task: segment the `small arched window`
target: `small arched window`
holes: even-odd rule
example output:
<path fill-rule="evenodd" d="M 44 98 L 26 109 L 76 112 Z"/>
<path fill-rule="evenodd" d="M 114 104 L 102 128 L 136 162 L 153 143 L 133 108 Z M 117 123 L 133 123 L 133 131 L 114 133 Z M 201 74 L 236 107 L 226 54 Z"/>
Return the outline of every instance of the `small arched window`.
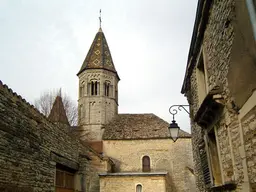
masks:
<path fill-rule="evenodd" d="M 150 160 L 149 156 L 144 156 L 142 159 L 142 171 L 145 172 L 149 172 L 150 170 Z"/>
<path fill-rule="evenodd" d="M 136 192 L 142 192 L 142 185 L 140 184 L 139 183 L 136 187 Z"/>

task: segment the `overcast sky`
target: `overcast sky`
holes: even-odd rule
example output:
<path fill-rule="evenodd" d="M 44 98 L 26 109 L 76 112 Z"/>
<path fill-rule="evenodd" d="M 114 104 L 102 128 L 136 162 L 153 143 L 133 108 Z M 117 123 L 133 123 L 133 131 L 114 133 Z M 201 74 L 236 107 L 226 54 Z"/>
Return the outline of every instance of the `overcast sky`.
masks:
<path fill-rule="evenodd" d="M 197 1 L 191 0 L 113 0 L 0 0 L 0 80 L 28 101 L 33 104 L 34 100 L 39 97 L 43 91 L 60 88 L 74 100 L 78 99 L 78 79 L 76 75 L 79 70 L 99 27 L 99 9 L 102 9 L 102 28 L 107 40 L 115 66 L 121 79 L 119 83 L 119 113 L 154 113 L 170 123 L 171 117 L 167 109 L 174 104 L 187 104 L 186 98 L 180 92 L 184 76 L 195 17 Z M 189 117 L 185 112 L 180 112 L 176 118 L 178 123 L 182 129 L 190 132 Z"/>

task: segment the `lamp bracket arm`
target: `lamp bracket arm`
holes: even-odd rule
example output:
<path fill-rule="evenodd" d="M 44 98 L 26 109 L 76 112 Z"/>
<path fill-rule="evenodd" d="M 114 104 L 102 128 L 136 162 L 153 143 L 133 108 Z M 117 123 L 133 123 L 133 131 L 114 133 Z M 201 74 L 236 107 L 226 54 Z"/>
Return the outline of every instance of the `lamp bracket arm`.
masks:
<path fill-rule="evenodd" d="M 172 116 L 173 114 L 173 119 L 174 121 L 174 116 L 178 113 L 178 109 L 180 111 L 182 111 L 182 109 L 186 112 L 188 113 L 186 114 L 190 114 L 190 112 L 184 107 L 189 107 L 189 105 L 173 105 L 169 108 L 169 112 Z"/>

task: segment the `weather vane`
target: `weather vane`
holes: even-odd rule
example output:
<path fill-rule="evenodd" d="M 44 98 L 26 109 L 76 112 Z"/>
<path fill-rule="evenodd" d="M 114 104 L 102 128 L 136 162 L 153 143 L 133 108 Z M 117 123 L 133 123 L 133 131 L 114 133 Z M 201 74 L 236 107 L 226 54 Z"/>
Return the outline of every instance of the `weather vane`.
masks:
<path fill-rule="evenodd" d="M 100 29 L 101 27 L 101 21 L 102 23 L 101 18 L 101 8 L 99 13 L 100 13 L 99 19 L 100 23 Z"/>

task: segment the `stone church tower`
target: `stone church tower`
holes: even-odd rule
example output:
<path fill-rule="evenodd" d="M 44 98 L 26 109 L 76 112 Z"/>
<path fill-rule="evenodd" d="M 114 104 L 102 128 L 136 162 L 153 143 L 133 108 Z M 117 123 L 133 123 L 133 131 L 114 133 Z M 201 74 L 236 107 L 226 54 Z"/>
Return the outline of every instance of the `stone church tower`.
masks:
<path fill-rule="evenodd" d="M 104 132 L 103 125 L 109 122 L 118 112 L 118 87 L 119 77 L 115 68 L 108 45 L 104 33 L 100 27 L 96 35 L 88 53 L 84 61 L 80 70 L 77 75 L 79 79 L 79 88 L 78 109 L 79 107 L 78 119 L 81 132 L 81 139 L 86 139 L 90 141 L 101 141 L 103 132 Z"/>

